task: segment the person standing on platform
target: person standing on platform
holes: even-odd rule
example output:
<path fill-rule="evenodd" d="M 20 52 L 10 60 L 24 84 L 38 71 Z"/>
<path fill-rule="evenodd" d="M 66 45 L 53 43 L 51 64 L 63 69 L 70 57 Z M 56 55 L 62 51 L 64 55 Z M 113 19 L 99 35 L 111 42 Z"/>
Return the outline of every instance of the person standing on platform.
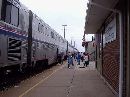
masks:
<path fill-rule="evenodd" d="M 79 51 L 77 54 L 77 60 L 79 66 L 80 64 L 80 62 L 81 56 Z"/>
<path fill-rule="evenodd" d="M 61 64 L 63 64 L 64 58 L 64 52 L 62 52 L 61 55 Z"/>
<path fill-rule="evenodd" d="M 57 59 L 59 64 L 61 64 L 61 57 L 62 59 L 61 54 L 58 54 L 58 55 Z"/>
<path fill-rule="evenodd" d="M 73 58 L 71 53 L 69 51 L 67 59 L 68 61 L 68 68 L 70 68 L 70 65 L 73 65 Z"/>
<path fill-rule="evenodd" d="M 84 54 L 84 65 L 86 68 L 89 64 L 89 54 L 87 53 L 88 54 Z"/>
<path fill-rule="evenodd" d="M 84 57 L 83 52 L 81 52 L 81 59 L 83 63 Z"/>
<path fill-rule="evenodd" d="M 76 61 L 76 53 L 74 51 L 74 58 Z"/>

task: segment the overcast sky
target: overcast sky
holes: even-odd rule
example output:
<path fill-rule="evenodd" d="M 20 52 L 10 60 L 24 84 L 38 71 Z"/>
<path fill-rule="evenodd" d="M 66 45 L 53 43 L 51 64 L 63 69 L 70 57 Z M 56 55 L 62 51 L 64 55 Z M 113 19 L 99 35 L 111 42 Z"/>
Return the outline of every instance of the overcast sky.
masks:
<path fill-rule="evenodd" d="M 82 46 L 82 40 L 84 32 L 85 20 L 87 5 L 87 0 L 20 0 L 23 4 L 39 16 L 45 22 L 51 26 L 56 32 L 63 36 L 63 26 L 61 26 L 65 24 L 67 25 L 66 30 L 66 38 L 70 43 L 71 41 L 71 40 L 76 43 L 76 47 L 77 47 L 79 51 L 84 51 L 84 48 Z M 89 41 L 91 37 L 88 37 L 88 39 Z"/>

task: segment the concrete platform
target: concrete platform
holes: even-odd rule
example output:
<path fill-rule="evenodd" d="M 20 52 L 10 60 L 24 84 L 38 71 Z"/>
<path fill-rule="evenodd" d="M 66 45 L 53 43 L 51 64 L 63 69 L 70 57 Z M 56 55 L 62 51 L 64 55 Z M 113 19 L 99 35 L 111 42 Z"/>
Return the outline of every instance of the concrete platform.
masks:
<path fill-rule="evenodd" d="M 33 85 L 28 86 L 29 88 L 24 91 L 21 92 L 21 95 L 19 92 L 19 96 L 8 96 L 11 97 L 116 97 L 104 82 L 100 77 L 96 70 L 95 69 L 95 64 L 94 62 L 90 62 L 89 66 L 84 68 L 82 62 L 81 65 L 77 65 L 77 62 L 74 62 L 75 66 L 71 66 L 71 69 L 67 68 L 67 63 L 66 63 L 63 65 L 59 65 L 59 68 L 54 71 L 46 77 L 41 78 L 40 81 Z M 16 92 L 17 94 L 17 91 Z"/>

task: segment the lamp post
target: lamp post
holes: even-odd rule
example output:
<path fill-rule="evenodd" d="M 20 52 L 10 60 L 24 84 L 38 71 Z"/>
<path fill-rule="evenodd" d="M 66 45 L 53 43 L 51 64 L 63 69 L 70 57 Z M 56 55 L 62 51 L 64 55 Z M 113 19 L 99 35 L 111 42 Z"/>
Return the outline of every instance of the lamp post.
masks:
<path fill-rule="evenodd" d="M 75 46 L 75 40 L 74 42 L 74 48 Z"/>
<path fill-rule="evenodd" d="M 62 25 L 64 28 L 64 39 L 65 37 L 65 29 L 66 31 L 65 27 L 68 25 Z"/>

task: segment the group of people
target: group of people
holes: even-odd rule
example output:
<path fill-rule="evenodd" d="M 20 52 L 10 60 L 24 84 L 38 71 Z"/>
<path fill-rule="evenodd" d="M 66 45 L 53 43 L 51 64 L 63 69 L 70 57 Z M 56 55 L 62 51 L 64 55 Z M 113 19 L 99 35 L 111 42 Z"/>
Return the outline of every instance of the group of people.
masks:
<path fill-rule="evenodd" d="M 70 65 L 74 66 L 73 60 L 77 60 L 77 65 L 80 65 L 80 61 L 82 61 L 84 63 L 84 67 L 87 67 L 89 64 L 89 54 L 84 52 L 85 53 L 79 53 L 81 52 L 74 53 L 68 52 L 68 53 L 66 57 L 66 58 L 68 62 L 68 68 L 70 68 Z M 59 54 L 58 53 L 57 59 L 58 63 L 63 64 L 63 59 L 64 61 L 65 57 L 63 53 Z"/>
<path fill-rule="evenodd" d="M 84 62 L 84 65 L 86 68 L 88 64 L 89 66 L 89 54 L 87 53 L 83 53 L 77 52 L 79 53 L 74 53 L 68 52 L 67 58 L 68 62 L 68 68 L 70 68 L 70 65 L 74 66 L 73 61 L 73 57 L 76 61 L 77 59 L 78 65 L 80 65 L 80 61 Z"/>

